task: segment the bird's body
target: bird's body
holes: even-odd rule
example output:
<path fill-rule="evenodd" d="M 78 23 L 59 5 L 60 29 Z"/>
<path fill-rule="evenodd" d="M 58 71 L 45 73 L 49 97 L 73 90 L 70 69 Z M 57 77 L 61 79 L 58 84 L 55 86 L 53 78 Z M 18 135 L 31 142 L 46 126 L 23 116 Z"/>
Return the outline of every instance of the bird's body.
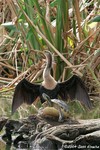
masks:
<path fill-rule="evenodd" d="M 45 101 L 42 95 L 44 93 L 45 93 L 52 99 L 57 98 L 58 97 L 59 89 L 59 85 L 57 83 L 56 87 L 55 87 L 52 89 L 48 89 L 43 86 L 40 86 L 40 94 L 41 102 L 44 102 Z"/>
<path fill-rule="evenodd" d="M 42 104 L 45 100 L 42 95 L 44 93 L 45 93 L 52 99 L 58 98 L 59 95 L 63 101 L 68 99 L 72 100 L 76 99 L 78 100 L 89 108 L 91 108 L 91 103 L 85 86 L 81 79 L 78 76 L 74 75 L 69 79 L 63 82 L 58 83 L 51 75 L 50 73 L 52 66 L 52 56 L 50 52 L 48 51 L 46 51 L 45 53 L 47 64 L 46 62 L 46 66 L 43 72 L 43 82 L 40 84 L 35 84 L 31 83 L 25 79 L 24 79 L 17 84 L 19 85 L 16 86 L 13 98 L 12 107 L 12 113 L 14 113 L 19 106 L 23 103 L 31 104 L 35 101 L 37 97 L 40 97 Z"/>

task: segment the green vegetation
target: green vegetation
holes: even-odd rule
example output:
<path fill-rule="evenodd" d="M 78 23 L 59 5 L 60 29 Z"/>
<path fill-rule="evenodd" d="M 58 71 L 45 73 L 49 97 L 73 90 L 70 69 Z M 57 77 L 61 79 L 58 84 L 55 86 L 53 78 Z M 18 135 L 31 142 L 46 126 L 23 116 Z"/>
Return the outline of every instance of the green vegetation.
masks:
<path fill-rule="evenodd" d="M 6 4 L 1 4 L 2 10 L 2 17 L 0 21 L 0 85 L 0 97 L 2 97 L 0 103 L 1 106 L 0 111 L 0 115 L 6 115 L 10 116 L 12 94 L 11 90 L 15 87 L 15 83 L 19 82 L 25 76 L 29 81 L 34 82 L 42 82 L 42 75 L 44 61 L 43 57 L 41 53 L 46 49 L 50 50 L 54 55 L 54 60 L 55 60 L 53 68 L 54 72 L 53 76 L 58 80 L 64 81 L 74 73 L 82 77 L 86 84 L 88 88 L 89 93 L 93 102 L 94 106 L 93 110 L 90 112 L 84 111 L 78 103 L 72 105 L 71 109 L 74 114 L 79 114 L 81 118 L 96 118 L 100 117 L 99 101 L 100 99 L 100 17 L 99 10 L 100 2 L 96 0 L 85 0 L 81 1 L 75 0 L 50 0 L 52 1 L 47 0 L 46 2 L 41 0 L 17 0 L 16 2 L 7 0 Z M 19 113 L 15 113 L 16 117 L 20 117 L 28 114 L 33 111 L 34 111 L 30 105 L 30 107 L 26 106 L 27 110 L 20 109 Z M 9 95 L 10 99 L 5 95 Z M 76 113 L 77 106 L 79 108 Z M 11 92 L 5 92 L 9 90 Z"/>

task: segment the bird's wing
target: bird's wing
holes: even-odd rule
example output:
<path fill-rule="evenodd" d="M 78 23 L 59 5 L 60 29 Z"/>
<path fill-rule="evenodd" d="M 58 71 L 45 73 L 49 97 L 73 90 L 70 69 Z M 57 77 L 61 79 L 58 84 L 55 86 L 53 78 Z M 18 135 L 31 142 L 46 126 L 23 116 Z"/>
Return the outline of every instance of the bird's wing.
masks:
<path fill-rule="evenodd" d="M 40 85 L 36 84 L 33 84 L 29 82 L 25 79 L 24 79 L 20 81 L 17 85 L 15 89 L 15 90 L 13 98 L 12 107 L 12 115 L 16 110 L 17 108 L 21 106 L 22 103 L 26 103 L 30 105 L 34 102 L 32 101 L 36 101 L 35 100 L 39 95 L 39 89 Z"/>
<path fill-rule="evenodd" d="M 78 76 L 74 75 L 70 78 L 71 79 L 64 81 L 66 82 L 58 83 L 60 88 L 59 93 L 60 97 L 65 100 L 69 98 L 71 100 L 75 100 L 75 99 L 80 101 L 82 103 L 89 108 L 91 108 L 92 105 L 91 104 L 88 93 L 85 86 L 83 82 Z"/>

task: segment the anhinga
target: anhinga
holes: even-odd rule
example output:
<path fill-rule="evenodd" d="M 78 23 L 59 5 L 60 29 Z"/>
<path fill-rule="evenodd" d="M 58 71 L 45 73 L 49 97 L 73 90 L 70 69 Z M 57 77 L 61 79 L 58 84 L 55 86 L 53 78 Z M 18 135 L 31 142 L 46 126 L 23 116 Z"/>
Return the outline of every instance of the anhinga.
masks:
<path fill-rule="evenodd" d="M 52 56 L 51 52 L 47 51 L 45 51 L 46 60 L 46 64 L 45 68 L 43 72 L 43 82 L 40 84 L 35 84 L 28 82 L 25 78 L 18 83 L 15 89 L 14 96 L 13 95 L 12 110 L 12 115 L 16 110 L 17 108 L 21 106 L 22 103 L 26 103 L 30 105 L 35 101 L 37 97 L 40 97 L 42 103 L 45 101 L 42 95 L 44 93 L 45 93 L 52 99 L 58 98 L 58 96 L 60 96 L 62 100 L 66 101 L 66 100 L 70 99 L 71 100 L 78 100 L 82 103 L 89 108 L 91 108 L 91 103 L 85 86 L 81 79 L 78 76 L 74 75 L 69 79 L 63 82 L 58 82 L 52 77 L 50 73 L 52 66 Z"/>

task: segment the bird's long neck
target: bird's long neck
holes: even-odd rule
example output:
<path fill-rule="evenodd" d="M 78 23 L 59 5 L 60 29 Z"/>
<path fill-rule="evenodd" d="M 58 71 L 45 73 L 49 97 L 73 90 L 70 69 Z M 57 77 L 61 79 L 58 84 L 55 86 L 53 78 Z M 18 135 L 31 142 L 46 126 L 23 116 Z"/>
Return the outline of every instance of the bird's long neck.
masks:
<path fill-rule="evenodd" d="M 43 78 L 44 82 L 43 80 L 42 84 L 45 88 L 52 89 L 56 86 L 57 83 L 51 75 L 50 73 L 52 66 L 52 55 L 50 54 L 48 54 L 47 59 L 46 57 L 47 61 L 46 66 L 43 72 Z"/>
<path fill-rule="evenodd" d="M 46 66 L 43 72 L 43 78 L 45 81 L 46 78 L 50 78 L 51 76 L 50 72 L 52 67 L 52 57 L 49 53 L 49 56 L 46 58 L 47 60 Z"/>

